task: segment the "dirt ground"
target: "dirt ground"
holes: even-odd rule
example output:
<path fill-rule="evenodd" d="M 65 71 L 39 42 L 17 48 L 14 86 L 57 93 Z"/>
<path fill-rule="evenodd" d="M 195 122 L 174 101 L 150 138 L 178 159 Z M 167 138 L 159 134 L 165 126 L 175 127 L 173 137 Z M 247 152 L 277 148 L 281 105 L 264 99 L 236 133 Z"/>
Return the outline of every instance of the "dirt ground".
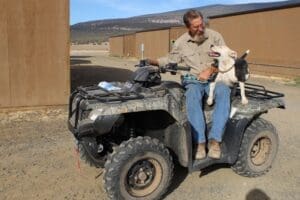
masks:
<path fill-rule="evenodd" d="M 50 199 L 107 200 L 102 181 L 102 170 L 89 167 L 82 162 L 78 162 L 78 157 L 74 149 L 74 140 L 67 128 L 67 106 L 42 109 L 23 110 L 18 112 L 8 110 L 0 112 L 0 200 L 27 199 Z M 279 132 L 280 146 L 277 158 L 270 172 L 264 176 L 257 178 L 247 178 L 237 175 L 228 167 L 211 167 L 199 172 L 188 174 L 186 169 L 177 167 L 171 187 L 165 199 L 169 200 L 182 199 L 192 199 L 245 200 L 262 200 L 266 199 L 279 200 L 292 200 L 300 199 L 300 138 L 299 134 L 300 124 L 299 116 L 300 110 L 300 87 L 279 79 L 253 78 L 249 81 L 261 84 L 267 88 L 285 93 L 286 110 L 275 109 L 264 115 L 265 118 L 273 122 Z M 138 62 L 133 59 L 122 59 L 108 56 L 107 52 L 100 50 L 83 51 L 77 48 L 71 55 L 71 72 L 72 88 L 82 84 L 90 84 L 105 80 L 109 81 L 116 80 L 126 80 L 134 69 L 133 65 Z M 175 79 L 170 76 L 164 76 L 165 79 Z"/>

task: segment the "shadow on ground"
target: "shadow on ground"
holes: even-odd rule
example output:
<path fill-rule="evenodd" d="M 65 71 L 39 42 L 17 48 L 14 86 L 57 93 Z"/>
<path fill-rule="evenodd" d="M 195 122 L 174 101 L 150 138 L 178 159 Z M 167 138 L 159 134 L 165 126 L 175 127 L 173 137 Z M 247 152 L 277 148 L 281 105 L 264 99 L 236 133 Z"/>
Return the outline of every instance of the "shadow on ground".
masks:
<path fill-rule="evenodd" d="M 164 196 L 164 198 L 166 197 L 177 189 L 186 178 L 188 174 L 188 169 L 183 167 L 178 164 L 176 164 L 174 169 L 174 173 L 172 181 L 170 186 L 167 192 Z"/>
<path fill-rule="evenodd" d="M 256 189 L 251 190 L 248 194 L 247 193 L 246 200 L 271 200 L 271 199 L 265 192 L 260 189 L 255 188 Z"/>
<path fill-rule="evenodd" d="M 109 67 L 97 65 L 90 65 L 91 61 L 89 60 L 90 56 L 71 56 L 70 58 L 71 70 L 71 92 L 79 86 L 86 86 L 90 85 L 97 84 L 102 81 L 118 81 L 122 82 L 126 81 L 131 77 L 132 73 L 132 71 L 125 69 L 117 68 L 113 67 Z"/>
<path fill-rule="evenodd" d="M 70 58 L 71 60 L 76 59 L 90 58 L 93 56 L 79 56 L 75 55 L 77 56 L 70 56 Z"/>
<path fill-rule="evenodd" d="M 171 184 L 167 192 L 164 196 L 164 198 L 166 197 L 176 190 L 184 181 L 188 175 L 189 174 L 188 169 L 181 166 L 177 163 L 176 165 L 175 163 L 174 174 L 173 179 Z M 200 178 L 209 174 L 219 169 L 223 168 L 227 168 L 231 167 L 227 164 L 216 164 L 198 171 L 200 172 L 199 178 Z M 251 199 L 252 196 L 258 193 L 255 191 L 250 194 L 250 199 L 245 199 L 248 200 L 258 200 L 256 199 Z M 265 200 L 270 200 L 268 199 L 262 199 Z"/>
<path fill-rule="evenodd" d="M 92 62 L 86 58 L 90 58 L 92 56 L 70 56 L 70 64 L 71 66 L 85 64 L 89 64 Z"/>
<path fill-rule="evenodd" d="M 206 176 L 207 175 L 219 169 L 226 168 L 230 168 L 230 165 L 226 164 L 215 164 L 213 165 L 212 165 L 201 170 L 201 172 L 199 176 L 200 177 Z"/>

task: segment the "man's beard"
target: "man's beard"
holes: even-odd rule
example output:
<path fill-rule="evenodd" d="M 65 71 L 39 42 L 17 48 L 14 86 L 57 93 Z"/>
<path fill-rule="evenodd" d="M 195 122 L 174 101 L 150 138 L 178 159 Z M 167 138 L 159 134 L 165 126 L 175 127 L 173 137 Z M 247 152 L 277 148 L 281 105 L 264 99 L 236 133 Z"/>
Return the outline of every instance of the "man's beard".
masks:
<path fill-rule="evenodd" d="M 193 38 L 193 41 L 197 43 L 202 43 L 205 39 L 204 32 L 200 34 L 196 34 Z"/>

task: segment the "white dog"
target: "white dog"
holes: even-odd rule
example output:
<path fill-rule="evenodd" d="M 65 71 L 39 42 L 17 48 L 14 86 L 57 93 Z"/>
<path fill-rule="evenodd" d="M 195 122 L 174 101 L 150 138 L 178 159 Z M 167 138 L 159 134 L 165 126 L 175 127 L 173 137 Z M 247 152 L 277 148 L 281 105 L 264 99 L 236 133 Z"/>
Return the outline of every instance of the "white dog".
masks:
<path fill-rule="evenodd" d="M 230 86 L 234 83 L 239 82 L 241 98 L 241 101 L 244 105 L 248 103 L 248 101 L 245 94 L 245 81 L 249 78 L 248 65 L 246 61 L 244 59 L 250 51 L 248 49 L 246 52 L 241 58 L 237 60 L 237 53 L 226 46 L 215 46 L 211 45 L 211 51 L 209 52 L 209 56 L 215 58 L 218 62 L 218 73 L 216 78 L 213 83 L 212 81 L 210 84 L 209 96 L 207 100 L 207 105 L 212 105 L 213 103 L 213 95 L 216 83 L 220 81 Z"/>

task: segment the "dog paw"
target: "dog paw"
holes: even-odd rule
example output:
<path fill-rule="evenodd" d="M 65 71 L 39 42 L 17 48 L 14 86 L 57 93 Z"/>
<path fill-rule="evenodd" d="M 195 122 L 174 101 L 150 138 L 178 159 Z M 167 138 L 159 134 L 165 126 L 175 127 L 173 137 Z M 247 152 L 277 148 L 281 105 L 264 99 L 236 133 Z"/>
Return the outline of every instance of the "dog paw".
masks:
<path fill-rule="evenodd" d="M 207 104 L 210 105 L 214 104 L 213 103 L 213 99 L 212 98 L 208 98 L 207 100 Z"/>
<path fill-rule="evenodd" d="M 242 100 L 242 104 L 244 105 L 248 104 L 248 100 L 245 98 L 243 99 Z"/>

